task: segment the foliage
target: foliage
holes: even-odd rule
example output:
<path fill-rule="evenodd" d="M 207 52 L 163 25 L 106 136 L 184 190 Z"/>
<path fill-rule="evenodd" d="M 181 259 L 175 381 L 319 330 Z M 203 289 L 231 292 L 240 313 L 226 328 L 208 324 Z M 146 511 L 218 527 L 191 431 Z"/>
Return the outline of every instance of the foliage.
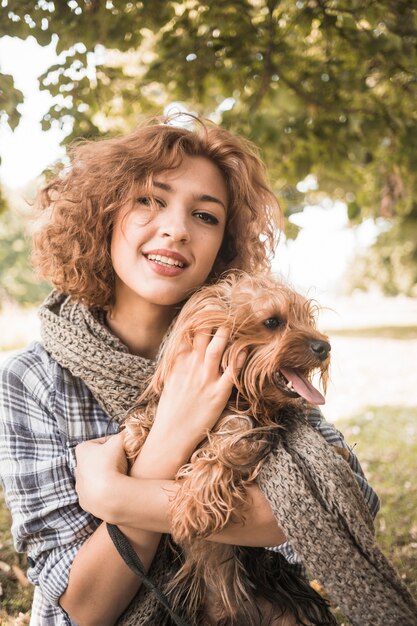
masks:
<path fill-rule="evenodd" d="M 0 187 L 0 216 L 6 209 L 7 211 L 7 202 L 4 197 L 2 191 Z"/>
<path fill-rule="evenodd" d="M 390 229 L 380 235 L 374 245 L 362 256 L 356 259 L 353 267 L 350 271 L 349 279 L 350 287 L 366 291 L 373 287 L 380 289 L 384 295 L 391 296 L 402 294 L 412 297 L 417 297 L 417 210 L 416 215 L 412 214 L 402 218 L 398 218 Z"/>
<path fill-rule="evenodd" d="M 23 95 L 21 91 L 14 86 L 13 76 L 0 73 L 0 123 L 6 121 L 12 129 L 16 128 L 19 122 L 20 116 L 17 106 L 23 102 Z"/>
<path fill-rule="evenodd" d="M 411 0 L 210 0 L 62 0 L 3 0 L 0 6 L 0 36 L 6 34 L 23 38 L 33 35 L 42 46 L 55 39 L 59 59 L 40 79 L 42 88 L 48 90 L 56 99 L 42 122 L 45 130 L 55 123 L 73 126 L 68 141 L 75 136 L 95 136 L 131 128 L 144 114 L 159 113 L 168 102 L 181 101 L 191 110 L 212 118 L 254 140 L 260 147 L 286 206 L 294 203 L 287 191 L 308 174 L 316 175 L 321 191 L 348 202 L 351 219 L 380 214 L 386 217 L 409 214 L 417 188 L 417 156 L 414 148 L 417 138 L 417 5 Z M 3 109 L 10 112 L 18 96 L 8 83 L 3 91 Z"/>
<path fill-rule="evenodd" d="M 28 305 L 37 304 L 44 299 L 51 288 L 49 284 L 36 279 L 30 260 L 31 255 L 30 234 L 27 229 L 30 224 L 27 213 L 16 207 L 11 203 L 11 208 L 0 214 L 0 303 L 6 300 L 12 301 L 22 305 Z"/>

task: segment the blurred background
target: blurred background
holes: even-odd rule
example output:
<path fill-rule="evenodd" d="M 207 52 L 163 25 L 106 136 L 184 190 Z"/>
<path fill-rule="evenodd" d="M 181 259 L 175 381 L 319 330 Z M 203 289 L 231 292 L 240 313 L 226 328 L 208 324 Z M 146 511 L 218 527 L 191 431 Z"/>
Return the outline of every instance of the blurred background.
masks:
<path fill-rule="evenodd" d="M 320 326 L 331 336 L 333 361 L 325 413 L 344 432 L 383 498 L 383 507 L 377 523 L 378 536 L 413 590 L 417 591 L 417 526 L 413 514 L 417 505 L 415 480 L 417 436 L 417 211 L 417 6 L 410 0 L 237 0 L 233 1 L 163 0 L 122 1 L 116 0 L 0 0 L 0 361 L 39 336 L 36 308 L 51 287 L 36 280 L 30 265 L 31 202 L 50 169 L 65 162 L 65 148 L 75 137 L 95 138 L 127 132 L 148 115 L 185 110 L 206 117 L 256 142 L 267 165 L 271 182 L 285 214 L 283 232 L 274 259 L 274 271 L 322 306 Z M 6 509 L 0 516 L 0 624 L 27 623 L 30 589 L 25 589 L 24 561 L 12 553 Z"/>

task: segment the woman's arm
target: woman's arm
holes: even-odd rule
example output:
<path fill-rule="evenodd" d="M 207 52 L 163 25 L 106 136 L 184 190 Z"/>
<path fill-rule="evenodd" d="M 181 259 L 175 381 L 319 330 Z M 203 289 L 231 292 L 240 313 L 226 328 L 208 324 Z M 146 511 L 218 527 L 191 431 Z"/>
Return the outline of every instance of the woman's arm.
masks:
<path fill-rule="evenodd" d="M 135 544 L 136 529 L 141 528 L 145 537 L 148 530 L 154 533 L 170 533 L 169 516 L 170 500 L 175 494 L 177 487 L 173 480 L 164 479 L 163 476 L 175 475 L 175 470 L 187 454 L 183 446 L 187 441 L 183 434 L 171 429 L 164 433 L 162 420 L 157 428 L 153 428 L 138 462 L 129 476 L 109 457 L 118 446 L 121 452 L 123 448 L 123 434 L 114 436 L 104 443 L 100 440 L 90 441 L 81 445 L 78 450 L 78 466 L 80 475 L 78 486 L 81 504 L 100 518 L 119 526 L 138 551 L 147 566 L 146 553 L 141 551 L 141 547 Z M 278 525 L 269 505 L 261 491 L 254 485 L 248 488 L 248 497 L 244 524 L 229 523 L 224 530 L 210 539 L 224 543 L 253 546 L 268 546 L 282 544 L 286 539 L 282 530 Z M 325 422 L 320 413 L 320 419 L 317 424 L 311 419 L 314 425 L 330 443 L 341 445 L 343 439 L 337 431 Z M 93 490 L 90 480 L 83 480 L 82 477 L 89 476 L 94 470 L 101 477 Z M 149 472 L 149 468 L 155 468 L 153 475 Z M 325 426 L 330 433 L 322 431 Z"/>
<path fill-rule="evenodd" d="M 83 497 L 84 487 L 78 482 L 82 504 L 86 504 L 85 500 L 94 501 L 100 512 L 95 510 L 96 515 L 118 525 L 140 557 L 147 570 L 150 566 L 158 545 L 161 533 L 169 533 L 169 501 L 177 488 L 173 480 L 135 478 L 116 471 L 108 471 L 110 455 L 115 460 L 116 454 L 123 451 L 122 434 L 113 436 L 104 444 L 96 440 L 81 445 L 77 455 L 80 469 L 91 464 L 100 477 L 93 493 L 86 487 L 90 494 Z M 138 590 L 141 581 L 130 571 L 115 549 L 109 536 L 103 523 L 81 548 L 72 565 L 68 587 L 59 602 L 76 622 L 86 626 L 113 624 Z M 220 542 L 254 546 L 276 545 L 283 542 L 285 538 L 277 523 L 265 498 L 258 488 L 254 487 L 249 489 L 245 525 L 231 524 L 212 539 Z M 94 580 L 94 585 L 85 583 Z"/>
<path fill-rule="evenodd" d="M 140 528 L 161 533 L 170 533 L 169 513 L 170 501 L 175 494 L 178 487 L 173 480 L 136 477 L 122 473 L 109 458 L 111 447 L 123 446 L 123 433 L 111 437 L 105 444 L 102 440 L 89 441 L 78 447 L 77 454 L 80 477 L 77 484 L 81 505 L 98 517 L 118 526 L 126 533 L 135 528 Z M 285 541 L 285 537 L 277 522 L 267 501 L 257 486 L 253 485 L 246 490 L 248 495 L 244 524 L 231 522 L 225 529 L 211 538 L 217 542 L 253 546 L 266 546 L 277 545 Z M 89 473 L 88 467 L 95 467 L 101 477 L 93 490 L 90 480 L 80 479 Z"/>
<path fill-rule="evenodd" d="M 115 548 L 109 535 L 105 524 L 101 524 L 78 551 L 71 568 L 67 587 L 60 599 L 60 605 L 71 617 L 74 621 L 83 626 L 105 626 L 114 624 L 117 619 L 138 591 L 141 581 L 127 566 Z M 105 438 L 79 445 L 77 451 L 77 466 L 80 462 L 79 450 L 85 451 L 88 468 L 84 478 L 77 467 L 77 485 L 88 484 L 92 494 L 98 502 L 103 496 L 103 488 L 110 467 L 115 469 L 119 475 L 124 476 L 127 469 L 127 461 L 124 453 L 123 440 L 119 434 L 108 439 Z M 160 533 L 132 528 L 122 528 L 132 546 L 139 555 L 146 569 L 150 567 L 160 540 Z M 107 440 L 101 466 L 97 464 L 95 452 L 99 443 Z M 106 494 L 114 506 L 124 507 L 125 503 L 123 499 L 115 501 L 114 494 Z"/>
<path fill-rule="evenodd" d="M 59 601 L 60 605 L 70 616 L 73 621 L 83 626 L 112 626 L 134 597 L 140 586 L 140 580 L 127 566 L 116 550 L 108 534 L 106 524 L 101 524 L 97 530 L 90 536 L 77 553 L 71 568 L 67 587 Z M 128 539 L 141 558 L 147 570 L 151 564 L 159 542 L 159 536 L 154 533 L 135 532 L 131 529 L 128 535 Z"/>
<path fill-rule="evenodd" d="M 110 438 L 86 442 L 77 446 L 77 490 L 81 506 L 101 519 L 118 524 L 147 568 L 149 568 L 159 543 L 161 533 L 169 531 L 168 518 L 169 498 L 173 491 L 173 479 L 177 471 L 189 458 L 194 449 L 216 422 L 226 403 L 232 389 L 232 380 L 228 372 L 219 372 L 220 361 L 229 336 L 220 328 L 213 337 L 202 335 L 196 336 L 192 348 L 187 346 L 178 354 L 174 368 L 165 386 L 159 404 L 153 427 L 128 477 L 122 434 Z M 103 524 L 89 539 L 76 556 L 71 569 L 68 586 L 60 599 L 60 605 L 81 625 L 112 624 L 127 606 L 140 586 L 140 581 L 133 576 L 114 548 Z"/>

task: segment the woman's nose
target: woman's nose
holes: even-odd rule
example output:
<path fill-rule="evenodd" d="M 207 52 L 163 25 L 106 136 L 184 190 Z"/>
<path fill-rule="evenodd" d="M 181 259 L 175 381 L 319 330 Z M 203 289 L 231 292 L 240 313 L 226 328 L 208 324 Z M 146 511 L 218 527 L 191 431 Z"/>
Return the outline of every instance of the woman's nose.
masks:
<path fill-rule="evenodd" d="M 166 211 L 164 215 L 160 215 L 160 232 L 162 236 L 166 238 L 168 237 L 174 241 L 182 242 L 184 243 L 190 241 L 190 234 L 186 216 L 181 213 L 183 212 L 175 211 Z"/>

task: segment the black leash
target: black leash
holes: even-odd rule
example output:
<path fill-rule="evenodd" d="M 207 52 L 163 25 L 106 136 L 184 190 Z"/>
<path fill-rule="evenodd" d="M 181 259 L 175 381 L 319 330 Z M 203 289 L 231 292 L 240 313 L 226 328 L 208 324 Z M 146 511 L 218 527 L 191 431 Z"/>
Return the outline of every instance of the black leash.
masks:
<path fill-rule="evenodd" d="M 126 537 L 116 525 L 106 523 L 107 529 L 110 537 L 118 552 L 128 566 L 138 577 L 142 578 L 144 584 L 156 597 L 162 606 L 166 609 L 173 621 L 178 626 L 191 626 L 186 622 L 172 610 L 165 595 L 161 591 L 148 576 L 142 562 Z"/>

